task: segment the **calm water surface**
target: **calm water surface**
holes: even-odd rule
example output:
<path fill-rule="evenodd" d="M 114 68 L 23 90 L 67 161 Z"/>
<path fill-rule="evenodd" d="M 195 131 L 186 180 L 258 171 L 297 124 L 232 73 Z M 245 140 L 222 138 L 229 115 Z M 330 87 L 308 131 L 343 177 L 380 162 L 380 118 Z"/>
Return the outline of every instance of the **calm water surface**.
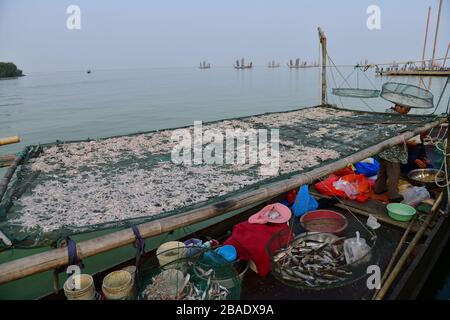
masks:
<path fill-rule="evenodd" d="M 216 68 L 205 70 L 194 68 L 172 68 L 129 70 L 94 70 L 90 75 L 83 71 L 47 73 L 31 73 L 19 79 L 0 80 L 0 138 L 18 134 L 22 139 L 22 143 L 3 147 L 0 154 L 15 153 L 27 145 L 65 140 L 103 137 L 193 124 L 194 120 L 207 121 L 290 109 L 315 105 L 320 103 L 320 84 L 319 69 L 291 70 L 285 68 L 271 69 L 256 66 L 253 70 L 235 70 L 231 68 Z M 439 279 L 429 286 L 435 288 L 428 294 L 443 298 L 449 296 L 449 268 L 440 271 Z M 395 81 L 419 85 L 418 78 L 389 78 L 375 77 L 372 69 L 365 73 L 378 89 L 386 81 Z M 330 94 L 328 102 L 364 110 L 369 109 L 358 99 L 337 99 Z M 392 104 L 377 98 L 366 100 L 372 109 L 382 111 Z M 444 78 L 434 78 L 430 89 L 437 98 L 445 83 Z M 371 88 L 369 81 L 365 77 L 359 76 L 360 87 Z M 333 78 L 328 75 L 330 91 L 333 86 Z M 442 104 L 438 111 L 444 112 L 446 105 Z M 350 82 L 356 87 L 356 79 L 351 77 Z M 342 71 L 347 75 L 351 72 L 350 68 Z M 343 81 L 336 78 L 337 87 Z M 444 101 L 449 97 L 448 89 Z"/>

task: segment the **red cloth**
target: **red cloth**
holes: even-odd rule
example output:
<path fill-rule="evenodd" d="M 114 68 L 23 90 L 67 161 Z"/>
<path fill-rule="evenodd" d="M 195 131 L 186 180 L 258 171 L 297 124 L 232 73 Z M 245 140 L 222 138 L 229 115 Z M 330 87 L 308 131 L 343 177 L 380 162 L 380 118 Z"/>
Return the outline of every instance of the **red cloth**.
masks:
<path fill-rule="evenodd" d="M 292 190 L 288 193 L 286 198 L 289 203 L 289 204 L 293 204 L 295 201 L 297 193 L 297 191 L 298 190 L 294 189 Z"/>
<path fill-rule="evenodd" d="M 266 277 L 270 271 L 270 259 L 266 251 L 266 246 L 269 239 L 276 233 L 281 231 L 282 229 L 289 228 L 287 224 L 252 224 L 247 221 L 235 225 L 232 234 L 224 243 L 224 245 L 233 245 L 237 250 L 239 259 L 244 260 L 251 260 L 255 262 L 259 275 Z M 284 240 L 281 236 L 279 243 L 285 243 L 290 240 L 288 236 L 284 236 Z M 289 232 L 285 235 L 291 234 L 292 239 L 293 235 Z"/>
<path fill-rule="evenodd" d="M 333 185 L 333 183 L 338 181 L 338 180 L 342 179 L 356 186 L 358 190 L 358 194 L 353 200 L 360 202 L 364 202 L 368 200 L 371 189 L 370 184 L 368 178 L 363 175 L 354 174 L 350 174 L 344 176 L 340 178 L 334 175 L 330 175 L 327 179 L 324 180 L 315 184 L 316 190 L 325 195 L 330 196 L 336 196 L 349 199 L 348 198 L 343 190 L 337 190 Z"/>

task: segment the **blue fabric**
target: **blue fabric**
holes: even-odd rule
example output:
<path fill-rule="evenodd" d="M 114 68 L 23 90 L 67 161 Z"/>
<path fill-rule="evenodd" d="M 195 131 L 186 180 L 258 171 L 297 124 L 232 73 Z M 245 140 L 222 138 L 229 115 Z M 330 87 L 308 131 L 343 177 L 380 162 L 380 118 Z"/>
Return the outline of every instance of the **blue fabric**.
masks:
<path fill-rule="evenodd" d="M 304 185 L 300 187 L 295 200 L 294 204 L 292 205 L 292 209 L 291 209 L 294 215 L 294 216 L 298 217 L 310 211 L 314 210 L 318 208 L 318 203 L 316 199 L 309 194 L 308 185 Z"/>
<path fill-rule="evenodd" d="M 355 173 L 357 174 L 361 174 L 367 177 L 376 176 L 380 168 L 380 165 L 378 161 L 374 159 L 374 163 L 373 164 L 364 162 L 359 162 L 355 164 Z"/>
<path fill-rule="evenodd" d="M 291 205 L 287 199 L 284 200 L 280 203 L 290 208 L 291 206 Z"/>

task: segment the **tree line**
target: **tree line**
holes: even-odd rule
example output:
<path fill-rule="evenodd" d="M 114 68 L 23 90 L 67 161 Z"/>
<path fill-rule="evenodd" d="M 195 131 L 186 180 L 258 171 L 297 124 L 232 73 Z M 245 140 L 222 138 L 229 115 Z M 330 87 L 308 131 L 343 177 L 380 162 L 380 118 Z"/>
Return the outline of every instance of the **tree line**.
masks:
<path fill-rule="evenodd" d="M 22 70 L 18 69 L 16 65 L 14 63 L 10 62 L 0 62 L 0 78 L 4 78 L 15 77 L 23 76 Z"/>

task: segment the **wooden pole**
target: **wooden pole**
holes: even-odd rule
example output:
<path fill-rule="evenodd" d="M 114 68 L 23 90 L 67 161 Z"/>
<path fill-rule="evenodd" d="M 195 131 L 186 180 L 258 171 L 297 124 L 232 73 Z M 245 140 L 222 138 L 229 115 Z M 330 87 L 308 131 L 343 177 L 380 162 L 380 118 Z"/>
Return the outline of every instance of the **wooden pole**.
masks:
<path fill-rule="evenodd" d="M 433 51 L 431 63 L 431 67 L 433 68 L 434 66 L 434 62 L 436 50 L 437 41 L 438 37 L 438 33 L 439 29 L 440 20 L 442 5 L 442 0 L 440 0 L 439 5 L 437 21 L 435 35 Z"/>
<path fill-rule="evenodd" d="M 149 238 L 209 219 L 239 209 L 270 199 L 305 184 L 309 184 L 320 177 L 325 176 L 345 167 L 350 163 L 355 163 L 374 155 L 385 149 L 404 142 L 417 135 L 441 124 L 447 120 L 444 118 L 439 118 L 434 121 L 408 131 L 341 159 L 312 170 L 306 173 L 299 174 L 287 179 L 262 186 L 257 189 L 239 194 L 217 203 L 188 211 L 182 214 L 164 218 L 142 224 L 138 226 L 142 238 Z M 68 261 L 67 248 L 58 248 L 4 263 L 0 265 L 0 284 L 6 283 L 21 278 L 67 265 Z M 129 228 L 81 242 L 77 244 L 78 258 L 82 259 L 133 243 L 135 239 L 133 229 Z"/>
<path fill-rule="evenodd" d="M 0 156 L 0 168 L 3 167 L 7 167 L 11 165 L 15 158 L 15 155 L 8 155 L 4 156 Z"/>
<path fill-rule="evenodd" d="M 320 42 L 322 49 L 322 77 L 321 75 L 322 81 L 322 100 L 321 100 L 323 105 L 327 104 L 326 97 L 326 71 L 327 51 L 327 39 L 323 31 L 319 26 L 318 29 Z"/>
<path fill-rule="evenodd" d="M 427 18 L 426 27 L 424 43 L 423 49 L 422 60 L 422 67 L 425 68 L 425 57 L 426 47 L 428 35 L 429 25 L 431 10 L 431 6 L 429 6 L 428 10 L 428 14 Z"/>
<path fill-rule="evenodd" d="M 20 137 L 18 136 L 11 136 L 13 137 L 9 137 L 1 139 L 0 140 L 0 146 L 5 145 L 12 144 L 20 142 Z"/>
<path fill-rule="evenodd" d="M 442 67 L 444 68 L 446 64 L 446 61 L 448 57 L 450 47 L 450 43 L 449 41 L 445 56 Z"/>
<path fill-rule="evenodd" d="M 421 226 L 418 232 L 417 232 L 391 273 L 389 275 L 385 283 L 381 288 L 377 295 L 376 294 L 375 300 L 382 300 L 388 291 L 398 275 L 405 264 L 408 258 L 414 249 L 425 232 L 429 224 L 432 220 L 438 210 L 443 198 L 443 193 L 441 193 L 432 208 L 426 219 Z"/>
<path fill-rule="evenodd" d="M 401 250 L 405 242 L 407 237 L 409 234 L 416 219 L 415 215 L 412 220 L 409 222 L 408 227 L 405 231 L 390 260 L 387 267 L 386 268 L 381 279 L 380 283 L 381 287 L 390 273 L 395 261 L 396 261 L 397 257 Z M 372 299 L 376 299 L 375 298 L 380 290 L 376 290 L 374 294 Z"/>

